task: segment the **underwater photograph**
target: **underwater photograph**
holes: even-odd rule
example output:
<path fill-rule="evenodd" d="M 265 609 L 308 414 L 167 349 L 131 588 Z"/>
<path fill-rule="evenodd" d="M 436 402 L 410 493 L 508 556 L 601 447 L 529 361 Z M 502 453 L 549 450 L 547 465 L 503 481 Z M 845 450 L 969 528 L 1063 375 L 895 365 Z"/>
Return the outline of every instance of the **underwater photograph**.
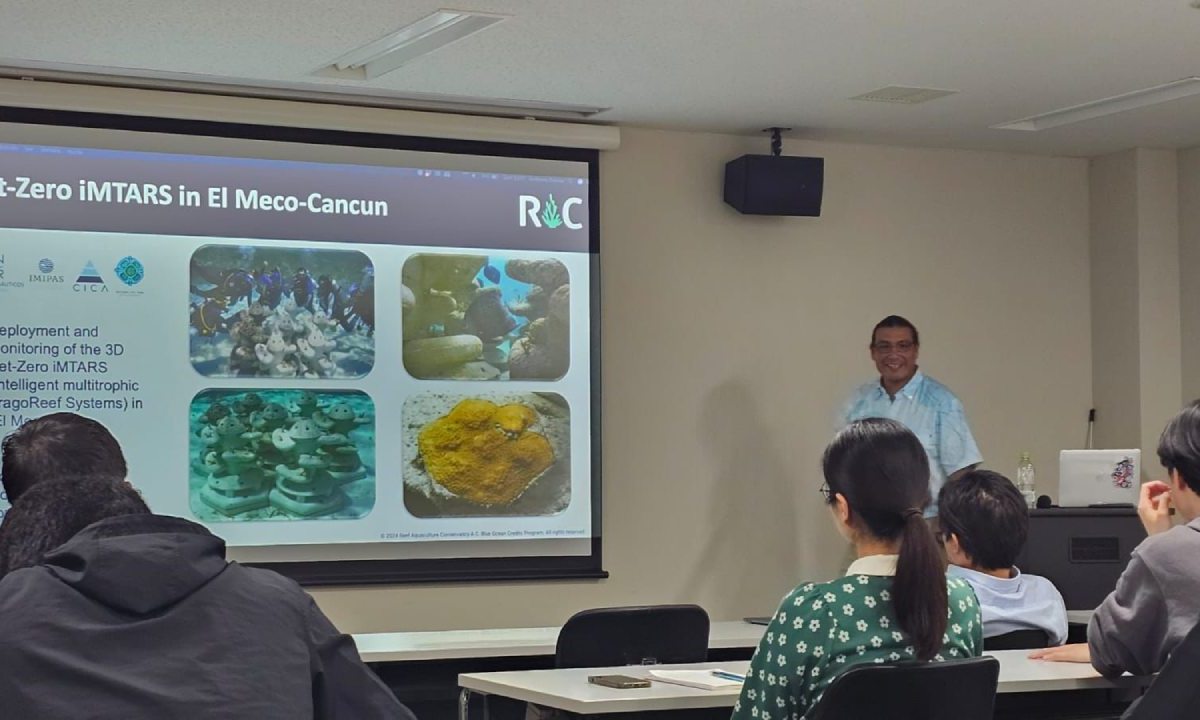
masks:
<path fill-rule="evenodd" d="M 366 255 L 357 251 L 251 246 L 209 245 L 198 248 L 190 259 L 189 304 L 189 340 L 191 365 L 206 377 L 261 377 L 309 379 L 362 377 L 373 369 L 375 352 L 374 266 Z"/>
<path fill-rule="evenodd" d="M 510 259 L 498 256 L 451 254 L 420 254 L 409 257 L 402 270 L 403 361 L 408 374 L 419 379 L 481 380 L 558 380 L 566 374 L 569 365 L 570 335 L 570 277 L 564 264 L 554 259 Z"/>
<path fill-rule="evenodd" d="M 198 393 L 191 403 L 189 417 L 189 505 L 194 518 L 205 522 L 331 519 L 356 519 L 366 516 L 374 508 L 376 493 L 375 454 L 375 406 L 367 395 L 358 391 L 275 389 L 253 390 L 210 389 Z"/>
<path fill-rule="evenodd" d="M 570 464 L 570 408 L 565 398 L 555 393 L 489 393 L 473 395 L 431 393 L 407 398 L 403 410 L 404 503 L 411 515 L 423 518 L 463 516 L 541 516 L 558 514 L 567 508 L 571 499 Z"/>

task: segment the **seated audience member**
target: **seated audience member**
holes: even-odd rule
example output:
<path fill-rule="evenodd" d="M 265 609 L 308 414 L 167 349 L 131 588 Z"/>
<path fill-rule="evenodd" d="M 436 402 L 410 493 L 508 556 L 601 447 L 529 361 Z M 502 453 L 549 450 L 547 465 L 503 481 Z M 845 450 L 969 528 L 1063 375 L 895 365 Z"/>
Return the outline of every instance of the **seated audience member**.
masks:
<path fill-rule="evenodd" d="M 126 462 L 119 444 L 102 423 L 67 411 L 43 416 L 27 421 L 4 439 L 0 453 L 0 478 L 9 503 L 14 504 L 25 491 L 41 480 L 62 477 L 74 477 L 82 480 L 93 475 L 117 476 L 124 479 L 127 475 Z"/>
<path fill-rule="evenodd" d="M 973 591 L 963 579 L 947 578 L 936 538 L 923 519 L 922 510 L 930 504 L 928 457 L 914 433 L 893 420 L 870 418 L 849 423 L 824 451 L 823 470 L 827 486 L 822 488 L 837 531 L 854 546 L 856 557 L 845 576 L 829 582 L 803 584 L 784 598 L 757 649 L 733 715 L 734 720 L 801 717 L 812 709 L 835 676 L 857 664 L 914 660 L 946 660 L 977 656 L 982 650 L 982 622 Z"/>
<path fill-rule="evenodd" d="M 10 572 L 39 564 L 47 553 L 69 540 L 78 532 L 90 524 L 109 517 L 150 512 L 139 493 L 121 478 L 92 476 L 85 479 L 65 477 L 42 480 L 29 489 L 6 515 L 0 527 L 0 578 Z M 56 506 L 54 513 L 43 512 L 45 506 Z"/>
<path fill-rule="evenodd" d="M 1075 644 L 1034 652 L 1031 657 L 1057 661 L 1090 662 L 1101 675 L 1114 676 L 1127 672 L 1140 676 L 1157 672 L 1200 618 L 1200 438 L 1200 400 L 1182 410 L 1164 429 L 1158 445 L 1158 456 L 1168 475 L 1168 482 L 1154 481 L 1142 485 L 1137 511 L 1149 537 L 1136 547 L 1114 590 L 1095 611 L 1089 625 L 1086 644 Z M 1172 505 L 1185 524 L 1172 527 L 1170 512 Z"/>
<path fill-rule="evenodd" d="M 1029 519 L 1025 500 L 1009 479 L 993 471 L 975 470 L 944 486 L 939 494 L 940 528 L 949 564 L 948 575 L 966 580 L 973 588 L 980 604 L 985 638 L 1022 630 L 1042 630 L 1047 634 L 1049 645 L 1061 645 L 1066 641 L 1068 621 L 1065 604 L 1060 593 L 1050 581 L 1040 576 L 1022 574 L 1013 563 L 1026 542 Z"/>
<path fill-rule="evenodd" d="M 296 718 L 413 719 L 411 714 L 361 661 L 351 638 L 338 632 L 299 585 L 275 573 L 225 561 L 225 543 L 201 526 L 181 518 L 153 515 L 119 475 L 92 475 L 70 487 L 71 478 L 41 479 L 22 493 L 5 518 L 1 540 L 11 571 L 0 580 L 0 689 L 4 717 L 62 720 L 84 717 L 159 720 L 163 718 L 284 720 Z M 25 452 L 24 443 L 39 444 L 37 433 L 24 433 L 6 446 L 4 458 Z M 95 520 L 73 534 L 79 523 Z M 87 445 L 83 437 L 71 447 Z"/>

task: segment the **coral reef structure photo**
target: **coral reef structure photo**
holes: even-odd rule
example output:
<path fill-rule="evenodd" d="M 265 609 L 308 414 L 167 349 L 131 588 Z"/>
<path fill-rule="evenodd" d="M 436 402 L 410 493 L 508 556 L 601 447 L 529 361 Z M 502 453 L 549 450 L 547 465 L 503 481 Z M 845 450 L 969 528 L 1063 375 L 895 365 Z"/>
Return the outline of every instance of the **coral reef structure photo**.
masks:
<path fill-rule="evenodd" d="M 238 520 L 356 519 L 367 515 L 375 505 L 375 439 L 374 406 L 369 397 L 359 391 L 252 390 L 204 390 L 194 398 L 190 409 L 189 504 L 194 517 L 206 522 Z"/>
<path fill-rule="evenodd" d="M 556 259 L 516 259 L 479 255 L 419 254 L 408 258 L 402 271 L 403 361 L 408 373 L 418 379 L 487 380 L 557 380 L 564 376 L 569 366 L 570 328 L 570 290 L 568 270 Z"/>
<path fill-rule="evenodd" d="M 569 408 L 564 398 L 554 393 L 492 393 L 468 396 L 433 393 L 409 398 L 404 405 L 405 505 L 417 517 L 440 517 L 470 515 L 515 516 L 555 515 L 570 504 Z"/>
<path fill-rule="evenodd" d="M 196 250 L 190 261 L 189 343 L 191 364 L 201 374 L 209 377 L 336 378 L 365 376 L 373 368 L 375 349 L 374 267 L 365 254 L 356 251 L 225 245 L 206 245 Z"/>

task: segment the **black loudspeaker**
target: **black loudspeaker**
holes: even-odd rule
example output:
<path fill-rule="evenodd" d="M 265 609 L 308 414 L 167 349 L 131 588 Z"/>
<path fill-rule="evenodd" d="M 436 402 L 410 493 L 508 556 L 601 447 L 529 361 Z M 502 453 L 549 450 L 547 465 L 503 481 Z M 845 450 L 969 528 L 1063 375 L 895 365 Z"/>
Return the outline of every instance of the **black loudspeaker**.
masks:
<path fill-rule="evenodd" d="M 725 164 L 724 201 L 743 214 L 801 216 L 820 216 L 823 188 L 823 158 L 763 155 L 745 155 Z"/>

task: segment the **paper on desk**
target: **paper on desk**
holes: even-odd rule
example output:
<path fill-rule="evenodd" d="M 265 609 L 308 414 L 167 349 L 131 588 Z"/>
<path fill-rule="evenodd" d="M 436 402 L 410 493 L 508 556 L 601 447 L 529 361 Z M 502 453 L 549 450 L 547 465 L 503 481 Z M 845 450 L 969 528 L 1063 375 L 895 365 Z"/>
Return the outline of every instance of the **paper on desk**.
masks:
<path fill-rule="evenodd" d="M 712 670 L 668 670 L 650 669 L 649 673 L 650 679 L 658 681 L 676 684 L 701 689 L 712 690 L 733 687 L 738 687 L 742 685 L 740 681 L 714 676 Z"/>

